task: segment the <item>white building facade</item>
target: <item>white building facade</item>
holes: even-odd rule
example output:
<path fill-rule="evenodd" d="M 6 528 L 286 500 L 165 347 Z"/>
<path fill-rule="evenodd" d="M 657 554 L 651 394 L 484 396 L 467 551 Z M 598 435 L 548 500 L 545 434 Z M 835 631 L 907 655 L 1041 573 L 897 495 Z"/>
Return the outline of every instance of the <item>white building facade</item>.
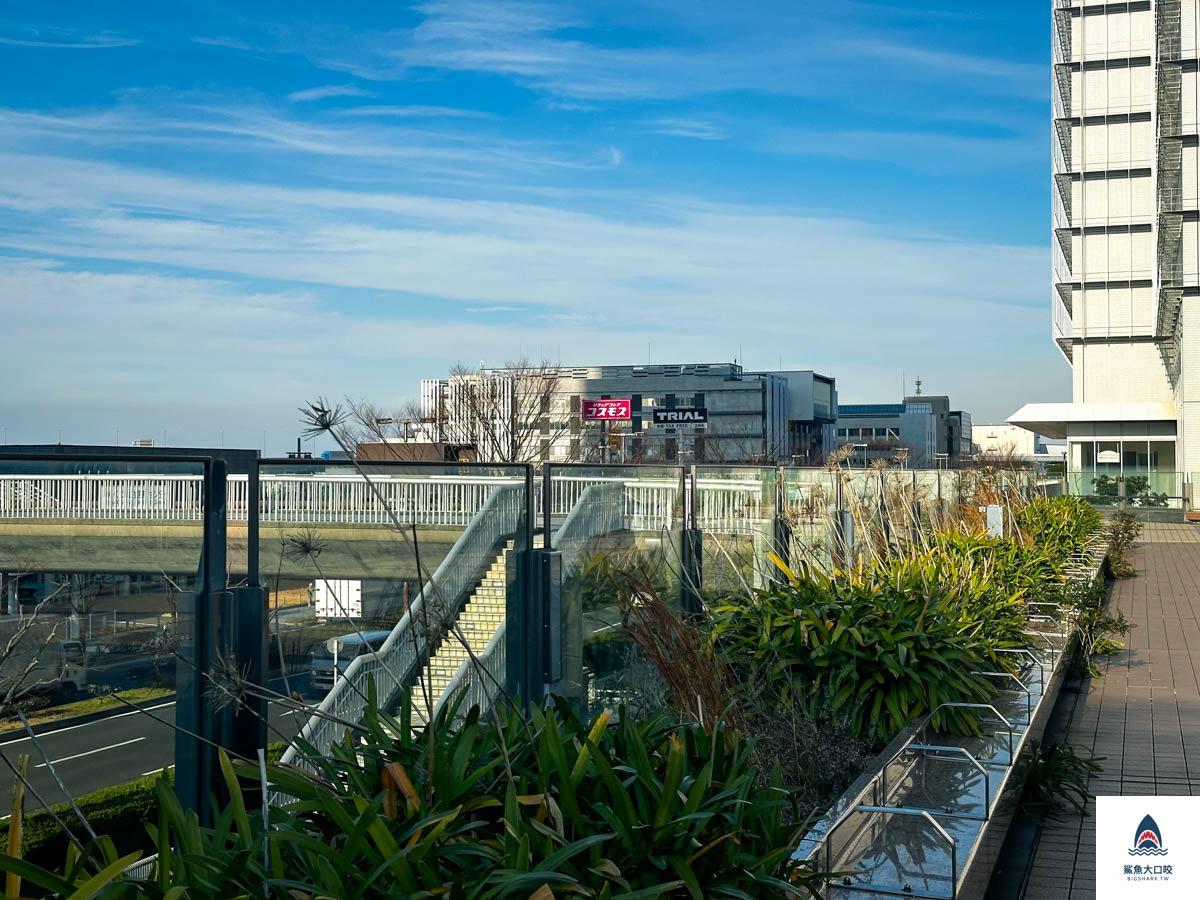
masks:
<path fill-rule="evenodd" d="M 1200 0 L 1162 0 L 1114 3 L 1052 0 L 1053 34 L 1052 336 L 1072 370 L 1072 404 L 1030 403 L 1011 417 L 1010 422 L 1068 443 L 1067 466 L 1082 494 L 1098 476 L 1147 478 L 1150 489 L 1180 497 L 1190 468 L 1200 470 L 1200 319 L 1193 299 L 1200 291 L 1200 165 L 1197 138 L 1200 116 L 1197 70 Z"/>

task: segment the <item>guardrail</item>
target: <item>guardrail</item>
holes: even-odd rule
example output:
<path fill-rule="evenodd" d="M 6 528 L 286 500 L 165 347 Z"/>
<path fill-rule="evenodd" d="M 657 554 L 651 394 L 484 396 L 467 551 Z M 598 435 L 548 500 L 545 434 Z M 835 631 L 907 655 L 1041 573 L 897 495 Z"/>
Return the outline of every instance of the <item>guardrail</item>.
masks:
<path fill-rule="evenodd" d="M 391 524 L 393 514 L 406 524 L 465 527 L 488 500 L 494 487 L 507 481 L 501 477 L 455 475 L 420 477 L 377 476 L 369 483 L 360 476 L 323 473 L 311 475 L 260 475 L 258 507 L 260 523 Z M 201 521 L 203 512 L 202 480 L 198 475 L 0 475 L 0 519 L 51 519 Z M 235 474 L 228 479 L 227 516 L 230 521 L 246 521 L 250 510 L 248 477 Z"/>
<path fill-rule="evenodd" d="M 322 754 L 344 733 L 345 727 L 327 716 L 332 716 L 343 721 L 358 722 L 365 711 L 367 678 L 374 677 L 377 701 L 385 707 L 404 685 L 405 679 L 424 651 L 428 637 L 414 623 L 419 621 L 427 604 L 452 606 L 458 603 L 483 565 L 494 557 L 496 546 L 517 530 L 521 518 L 524 482 L 495 485 L 488 500 L 474 516 L 467 528 L 422 589 L 376 653 L 357 656 L 323 700 L 300 734 Z M 298 761 L 294 743 L 285 752 L 283 762 Z M 435 621 L 441 620 L 438 608 L 429 616 Z"/>

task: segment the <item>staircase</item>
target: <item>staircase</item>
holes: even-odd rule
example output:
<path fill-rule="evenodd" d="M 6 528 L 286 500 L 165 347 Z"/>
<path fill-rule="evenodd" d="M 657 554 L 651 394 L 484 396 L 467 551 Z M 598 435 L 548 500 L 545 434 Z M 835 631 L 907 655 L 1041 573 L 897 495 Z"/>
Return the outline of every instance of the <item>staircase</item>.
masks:
<path fill-rule="evenodd" d="M 456 623 L 475 657 L 479 658 L 506 617 L 507 582 L 505 553 L 515 546 L 510 540 L 497 555 L 459 614 Z M 445 694 L 455 674 L 469 655 L 458 635 L 453 632 L 444 637 L 426 666 L 421 678 L 429 684 L 429 695 L 435 703 Z M 424 721 L 423 703 L 417 702 L 414 709 L 414 721 Z M 418 685 L 414 690 L 414 698 L 423 697 L 424 689 Z"/>

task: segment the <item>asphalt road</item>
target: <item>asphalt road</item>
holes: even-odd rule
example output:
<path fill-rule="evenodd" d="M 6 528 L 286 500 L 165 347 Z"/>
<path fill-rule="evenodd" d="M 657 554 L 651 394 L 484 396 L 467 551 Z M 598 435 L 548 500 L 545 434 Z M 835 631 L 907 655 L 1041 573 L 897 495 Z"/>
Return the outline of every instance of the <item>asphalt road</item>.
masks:
<path fill-rule="evenodd" d="M 149 715 L 130 710 L 88 723 L 48 731 L 38 735 L 38 742 L 67 789 L 75 797 L 107 786 L 124 783 L 157 772 L 174 763 L 174 701 L 156 704 L 151 701 L 145 708 L 161 721 L 157 721 Z M 42 756 L 29 737 L 0 744 L 0 753 L 15 764 L 17 753 L 28 753 L 32 756 L 29 782 L 48 804 L 55 805 L 65 800 Z M 283 709 L 271 704 L 269 741 L 289 739 L 300 731 L 307 719 L 303 712 Z M 13 777 L 11 769 L 0 763 L 0 819 L 6 819 L 11 811 Z M 26 811 L 41 808 L 41 803 L 26 791 Z"/>

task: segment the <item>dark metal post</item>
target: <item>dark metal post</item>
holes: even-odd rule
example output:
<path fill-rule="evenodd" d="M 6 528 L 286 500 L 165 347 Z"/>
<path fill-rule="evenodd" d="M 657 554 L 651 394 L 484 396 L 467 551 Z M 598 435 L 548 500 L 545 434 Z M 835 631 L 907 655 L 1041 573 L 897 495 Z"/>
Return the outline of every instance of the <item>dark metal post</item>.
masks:
<path fill-rule="evenodd" d="M 201 557 L 197 574 L 196 590 L 180 597 L 185 617 L 190 620 L 190 639 L 181 647 L 177 671 L 176 723 L 182 728 L 176 732 L 176 750 L 175 791 L 182 805 L 197 812 L 203 825 L 212 821 L 208 795 L 219 790 L 220 779 L 216 751 L 210 742 L 221 744 L 221 723 L 210 707 L 208 675 L 212 673 L 228 623 L 232 597 L 226 591 L 226 462 L 218 459 L 206 463 L 204 478 L 204 513 Z"/>
<path fill-rule="evenodd" d="M 688 615 L 699 614 L 702 609 L 700 590 L 703 585 L 703 532 L 696 528 L 688 528 L 683 531 L 682 565 L 683 583 L 681 587 L 681 603 L 683 611 Z"/>
<path fill-rule="evenodd" d="M 777 468 L 776 473 L 775 508 L 774 515 L 774 548 L 777 555 L 786 565 L 790 565 L 790 556 L 792 529 L 785 514 L 786 508 L 786 483 L 783 470 Z M 784 578 L 783 573 L 774 566 L 769 566 L 773 580 L 783 582 Z"/>
<path fill-rule="evenodd" d="M 539 589 L 540 561 L 532 548 L 533 473 L 531 467 L 526 467 L 525 484 L 526 502 L 514 549 L 506 552 L 506 601 L 507 679 L 511 692 L 525 707 L 541 704 L 545 689 L 544 676 L 545 617 Z"/>

